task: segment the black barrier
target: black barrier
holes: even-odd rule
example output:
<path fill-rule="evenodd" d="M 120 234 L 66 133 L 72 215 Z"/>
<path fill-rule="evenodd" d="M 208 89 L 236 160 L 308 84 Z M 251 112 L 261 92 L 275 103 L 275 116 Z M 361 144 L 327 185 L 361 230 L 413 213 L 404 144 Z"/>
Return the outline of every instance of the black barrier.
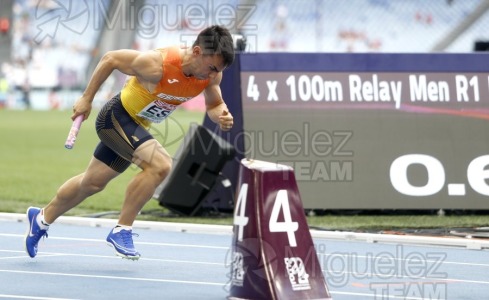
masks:
<path fill-rule="evenodd" d="M 239 156 L 284 164 L 293 166 L 305 209 L 489 209 L 489 203 L 489 149 L 489 75 L 489 61 L 486 53 L 458 54 L 353 54 L 257 53 L 240 55 L 235 63 L 236 68 L 224 76 L 233 81 L 222 84 L 224 98 L 239 122 L 231 134 L 225 137 L 231 144 L 242 143 L 243 148 L 237 149 Z M 227 165 L 231 177 L 237 175 L 236 161 Z M 236 71 L 241 75 L 236 80 Z M 241 95 L 236 94 L 239 86 Z"/>
<path fill-rule="evenodd" d="M 213 189 L 221 175 L 220 173 L 226 162 L 232 159 L 235 154 L 235 149 L 231 145 L 214 134 L 204 127 L 193 124 L 190 128 L 176 155 L 172 172 L 158 188 L 155 196 L 158 200 L 160 205 L 180 214 L 187 215 L 195 215 L 201 207 L 203 201 L 209 192 Z"/>

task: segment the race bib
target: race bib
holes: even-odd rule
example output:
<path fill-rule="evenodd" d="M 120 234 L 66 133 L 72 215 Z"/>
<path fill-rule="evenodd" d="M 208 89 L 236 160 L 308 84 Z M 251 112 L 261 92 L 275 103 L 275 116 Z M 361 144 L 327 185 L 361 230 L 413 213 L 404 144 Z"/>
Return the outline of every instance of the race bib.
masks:
<path fill-rule="evenodd" d="M 141 110 L 137 115 L 138 116 L 143 118 L 151 122 L 156 123 L 160 123 L 172 113 L 177 107 L 177 105 L 170 104 L 159 100 L 154 100 Z"/>

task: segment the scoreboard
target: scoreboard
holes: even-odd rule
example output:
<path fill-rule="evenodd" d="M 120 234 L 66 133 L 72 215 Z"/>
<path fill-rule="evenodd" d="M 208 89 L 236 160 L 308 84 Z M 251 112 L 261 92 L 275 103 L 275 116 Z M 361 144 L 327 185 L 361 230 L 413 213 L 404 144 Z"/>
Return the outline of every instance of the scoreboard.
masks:
<path fill-rule="evenodd" d="M 233 139 L 239 140 L 241 156 L 293 167 L 305 209 L 489 209 L 489 63 L 487 54 L 361 54 L 257 53 L 239 55 L 236 63 L 239 71 L 233 80 L 240 85 L 240 106 L 233 113 L 242 119 L 242 128 L 233 134 Z M 226 102 L 237 101 L 223 93 Z"/>

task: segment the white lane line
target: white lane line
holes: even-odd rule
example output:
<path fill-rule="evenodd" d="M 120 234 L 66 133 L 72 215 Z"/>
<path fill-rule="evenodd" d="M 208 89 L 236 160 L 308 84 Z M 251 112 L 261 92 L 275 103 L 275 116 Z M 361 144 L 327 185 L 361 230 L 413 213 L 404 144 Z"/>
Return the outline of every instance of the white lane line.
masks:
<path fill-rule="evenodd" d="M 389 275 L 371 272 L 362 273 L 358 272 L 344 271 L 339 272 L 331 270 L 326 270 L 322 269 L 323 274 L 325 274 L 325 278 L 333 278 L 340 275 L 347 274 L 351 274 L 355 279 L 358 275 L 358 278 L 369 278 L 378 277 L 379 279 L 388 281 L 394 279 L 400 279 L 423 280 L 432 281 L 432 280 L 445 282 L 450 283 L 454 282 L 463 283 L 482 284 L 486 285 L 489 284 L 489 281 L 472 280 L 451 278 L 438 277 L 418 276 L 407 275 L 397 274 L 389 274 Z"/>
<path fill-rule="evenodd" d="M 135 281 L 159 282 L 162 283 L 175 283 L 197 285 L 225 286 L 224 283 L 211 282 L 197 281 L 176 280 L 168 279 L 146 278 L 134 277 L 110 276 L 89 274 L 65 273 L 49 272 L 25 271 L 15 270 L 10 270 L 0 269 L 0 273 L 23 274 L 51 276 L 70 277 L 77 277 L 95 279 L 103 279 Z"/>
<path fill-rule="evenodd" d="M 156 246 L 179 247 L 196 248 L 215 249 L 219 249 L 228 250 L 230 247 L 215 246 L 209 245 L 183 244 L 165 243 L 146 242 L 135 241 L 136 244 L 145 245 Z M 49 236 L 48 240 L 57 240 L 78 241 L 89 242 L 106 243 L 106 241 L 101 239 L 74 238 L 66 237 L 57 237 Z M 0 237 L 8 237 L 21 238 L 25 238 L 25 235 L 15 234 L 8 234 L 0 233 Z"/>
<path fill-rule="evenodd" d="M 399 261 L 406 261 L 414 264 L 413 258 L 409 258 L 409 252 L 406 253 L 407 258 L 401 257 L 395 257 L 395 251 L 391 252 L 382 251 L 383 256 L 378 254 L 370 253 L 367 255 L 360 255 L 356 252 L 348 253 L 343 252 L 323 253 L 316 253 L 319 257 L 323 256 L 332 258 L 339 257 L 344 259 L 348 262 L 353 260 L 358 263 L 358 258 L 366 258 L 365 262 L 368 263 L 374 260 L 382 259 L 384 262 Z M 473 263 L 465 262 L 449 261 L 445 261 L 444 258 L 440 258 L 440 260 L 433 260 L 424 258 L 422 263 L 441 264 L 447 264 L 468 266 L 472 266 L 489 267 L 489 264 L 485 263 Z M 418 254 L 419 252 L 414 251 L 412 252 Z M 433 252 L 437 254 L 441 252 Z M 390 254 L 394 254 L 394 255 L 390 256 Z"/>
<path fill-rule="evenodd" d="M 206 245 L 181 244 L 167 243 L 143 242 L 136 241 L 137 244 L 155 246 L 179 247 L 196 248 L 211 249 L 230 250 L 231 246 L 227 247 Z M 476 266 L 489 267 L 489 264 L 479 263 L 472 263 L 452 261 L 440 261 L 426 260 L 427 263 L 437 263 L 458 265 L 471 266 Z M 66 237 L 51 237 L 50 235 L 49 239 L 56 240 L 79 241 L 87 242 L 106 243 L 105 240 L 99 239 L 76 238 Z M 365 255 L 359 255 L 356 253 L 350 254 L 343 252 L 339 253 L 317 253 L 318 256 L 350 256 L 354 256 L 358 258 L 371 258 L 371 256 Z M 8 234 L 0 233 L 0 237 L 5 236 L 3 237 L 25 238 L 25 235 L 15 234 Z M 407 259 L 406 258 L 392 257 L 396 260 L 402 261 Z"/>
<path fill-rule="evenodd" d="M 31 296 L 19 295 L 14 295 L 0 294 L 0 298 L 15 299 L 23 299 L 42 300 L 76 300 L 78 299 L 64 298 L 58 298 L 48 297 L 50 298 L 42 297 Z"/>
<path fill-rule="evenodd" d="M 327 231 L 311 229 L 310 232 L 313 239 L 322 239 L 348 241 L 354 241 L 372 243 L 374 242 L 390 244 L 394 243 L 432 246 L 461 247 L 468 249 L 489 249 L 489 240 L 479 239 L 469 239 L 446 237 L 415 236 L 407 235 L 378 234 L 370 233 L 344 232 Z M 136 220 L 134 224 L 134 228 L 142 228 L 156 230 L 178 232 L 185 232 L 209 234 L 220 234 L 233 235 L 233 225 L 218 225 L 200 224 L 148 221 Z M 81 226 L 102 227 L 113 227 L 114 219 L 79 217 L 61 216 L 56 223 Z M 26 222 L 26 214 L 0 213 L 0 220 L 22 222 Z"/>
<path fill-rule="evenodd" d="M 67 253 L 44 252 L 38 252 L 38 255 L 35 257 L 56 257 L 65 256 L 82 257 L 99 258 L 110 259 L 114 259 L 121 260 L 122 258 L 118 256 L 114 255 L 109 256 L 105 255 L 95 255 L 87 254 Z M 183 260 L 177 260 L 154 258 L 149 258 L 143 257 L 138 260 L 141 261 L 164 262 L 174 263 L 193 264 L 209 265 L 218 266 L 223 266 L 226 264 L 223 262 L 218 262 L 220 263 L 212 262 L 191 261 Z M 0 257 L 0 259 L 17 259 L 21 258 L 25 259 L 27 254 L 23 251 L 17 250 L 0 250 L 0 252 L 10 253 L 14 253 L 25 254 L 21 256 L 4 257 Z"/>
<path fill-rule="evenodd" d="M 420 279 L 425 280 L 431 280 L 436 279 L 437 281 L 441 281 L 449 283 L 453 282 L 477 284 L 481 284 L 485 285 L 489 284 L 489 281 L 471 280 L 465 279 L 449 278 L 437 277 L 435 278 L 423 276 L 418 276 L 398 274 L 394 274 L 385 278 L 387 274 L 383 274 L 372 272 L 363 273 L 359 272 L 343 271 L 339 272 L 332 270 L 321 270 L 326 276 L 326 278 L 345 274 L 349 274 L 353 276 L 364 277 L 377 277 L 381 279 L 393 279 L 391 278 L 418 280 Z M 221 267 L 226 267 L 224 262 L 219 263 L 177 260 L 161 259 L 152 258 L 140 258 L 140 261 L 165 262 L 170 263 L 197 264 L 218 266 Z M 106 256 L 98 255 L 57 253 L 48 252 L 45 252 L 37 254 L 43 257 L 60 256 L 92 257 L 93 258 L 105 258 L 122 260 L 121 258 L 116 256 Z M 23 251 L 0 250 L 0 252 L 5 252 L 24 253 Z"/>
<path fill-rule="evenodd" d="M 374 294 L 363 293 L 343 292 L 333 291 L 329 292 L 333 295 L 340 295 L 357 296 L 362 298 L 363 300 L 366 297 L 378 299 L 379 296 L 383 298 L 380 299 L 385 299 L 382 297 L 386 295 L 381 295 L 373 293 Z M 422 300 L 426 298 L 422 297 L 418 297 L 402 296 L 388 295 L 389 299 L 396 299 L 415 300 Z"/>

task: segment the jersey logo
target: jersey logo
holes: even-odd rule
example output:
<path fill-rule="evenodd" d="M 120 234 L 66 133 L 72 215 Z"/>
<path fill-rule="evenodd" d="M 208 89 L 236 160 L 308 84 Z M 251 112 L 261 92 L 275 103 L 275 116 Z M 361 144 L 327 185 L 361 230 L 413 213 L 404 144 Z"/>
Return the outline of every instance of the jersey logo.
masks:
<path fill-rule="evenodd" d="M 169 84 L 171 84 L 179 82 L 179 80 L 177 79 L 169 79 L 167 80 Z"/>
<path fill-rule="evenodd" d="M 170 95 L 164 93 L 160 93 L 156 95 L 158 98 L 169 101 L 174 101 L 185 102 L 193 98 L 194 97 L 182 97 Z"/>

